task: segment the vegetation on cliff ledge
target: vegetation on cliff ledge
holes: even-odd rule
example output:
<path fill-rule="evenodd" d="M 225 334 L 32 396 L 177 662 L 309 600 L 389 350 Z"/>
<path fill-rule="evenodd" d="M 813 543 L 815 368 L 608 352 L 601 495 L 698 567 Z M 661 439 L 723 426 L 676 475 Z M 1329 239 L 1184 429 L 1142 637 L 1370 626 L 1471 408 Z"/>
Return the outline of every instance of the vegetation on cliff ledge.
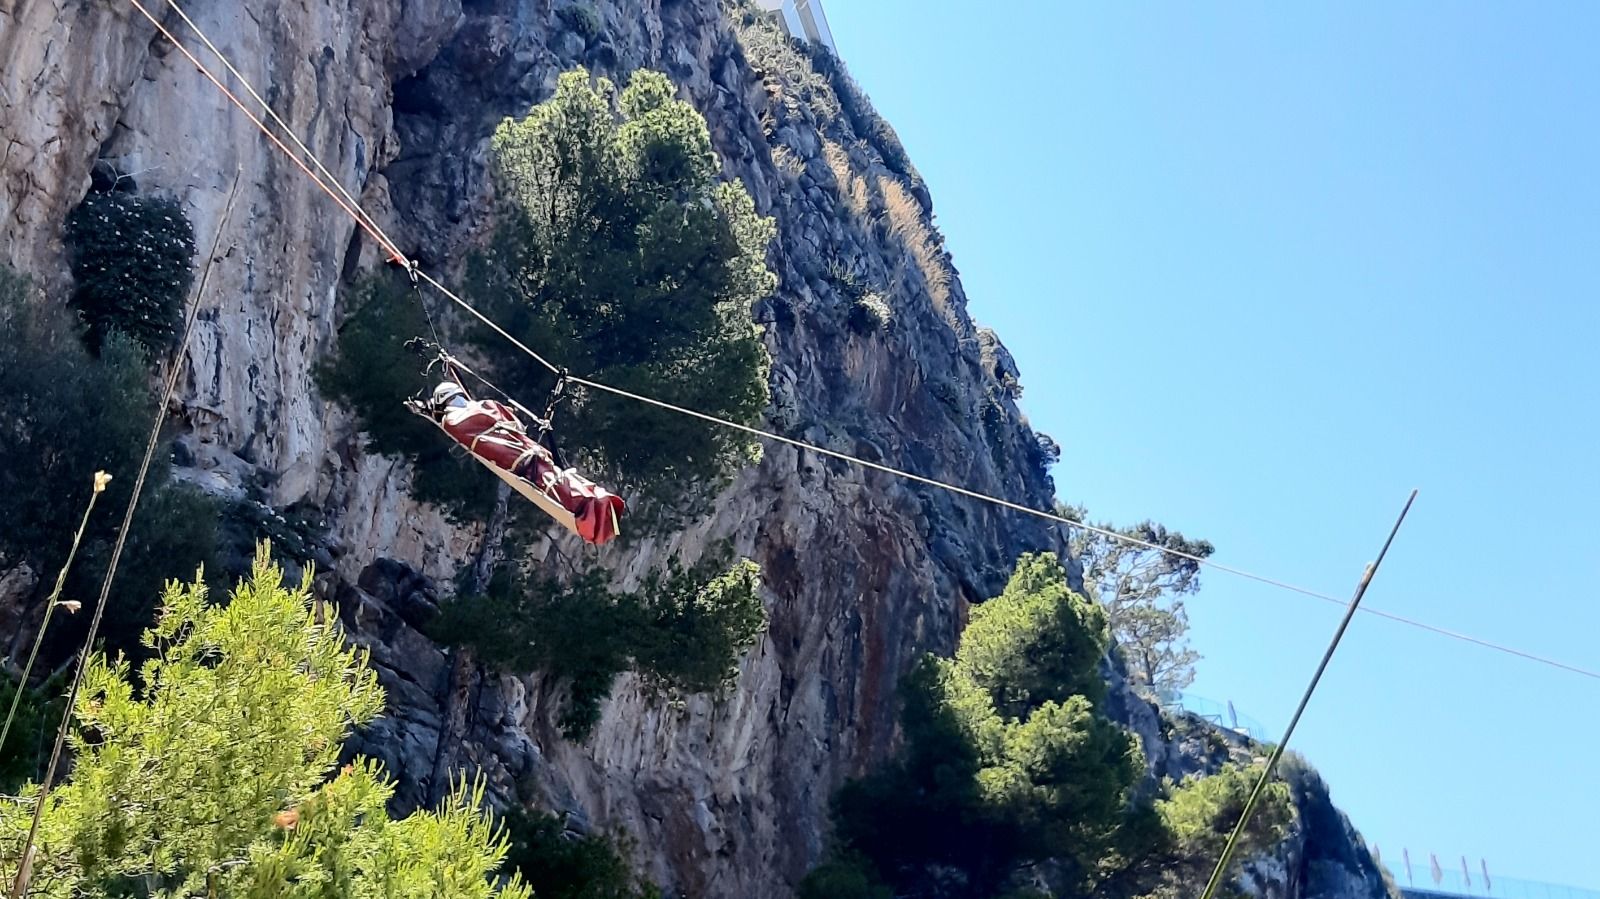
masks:
<path fill-rule="evenodd" d="M 987 899 L 1029 890 L 1057 896 L 1140 896 L 1192 882 L 1193 871 L 1214 857 L 1258 771 L 1230 767 L 1217 775 L 1138 789 L 1146 770 L 1135 738 L 1105 717 L 1101 706 L 1106 688 L 1099 669 L 1109 638 L 1105 609 L 1069 589 L 1066 573 L 1051 554 L 1023 556 L 1003 594 L 975 607 L 954 658 L 926 657 L 902 683 L 904 748 L 885 768 L 845 785 L 834 801 L 835 852 L 801 887 L 806 898 L 905 895 Z M 1274 783 L 1248 829 L 1246 851 L 1274 845 L 1293 816 L 1287 789 Z"/>

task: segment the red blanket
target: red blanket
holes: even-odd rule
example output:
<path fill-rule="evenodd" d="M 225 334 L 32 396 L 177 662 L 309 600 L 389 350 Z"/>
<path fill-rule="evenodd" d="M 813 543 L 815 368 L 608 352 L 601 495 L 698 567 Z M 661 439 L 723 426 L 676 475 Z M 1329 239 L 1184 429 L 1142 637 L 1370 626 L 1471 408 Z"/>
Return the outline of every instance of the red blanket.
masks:
<path fill-rule="evenodd" d="M 624 500 L 569 470 L 559 470 L 548 450 L 526 433 L 519 420 L 510 409 L 493 400 L 475 400 L 460 408 L 448 409 L 441 423 L 450 436 L 479 457 L 522 478 L 553 499 L 575 516 L 579 535 L 591 544 L 602 545 L 617 536 L 619 521 L 625 507 Z"/>

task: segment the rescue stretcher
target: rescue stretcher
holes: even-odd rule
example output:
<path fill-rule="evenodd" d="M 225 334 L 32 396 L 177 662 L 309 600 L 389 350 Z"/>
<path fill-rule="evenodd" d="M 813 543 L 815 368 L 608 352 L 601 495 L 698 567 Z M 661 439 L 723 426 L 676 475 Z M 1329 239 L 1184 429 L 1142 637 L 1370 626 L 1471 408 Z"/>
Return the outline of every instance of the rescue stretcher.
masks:
<path fill-rule="evenodd" d="M 569 531 L 578 535 L 576 517 L 552 497 L 530 482 L 470 451 L 467 454 L 490 470 L 512 489 L 535 505 Z M 413 413 L 427 420 L 443 433 L 452 444 L 460 446 L 444 427 L 442 423 L 427 411 L 419 402 L 407 400 L 405 405 Z"/>

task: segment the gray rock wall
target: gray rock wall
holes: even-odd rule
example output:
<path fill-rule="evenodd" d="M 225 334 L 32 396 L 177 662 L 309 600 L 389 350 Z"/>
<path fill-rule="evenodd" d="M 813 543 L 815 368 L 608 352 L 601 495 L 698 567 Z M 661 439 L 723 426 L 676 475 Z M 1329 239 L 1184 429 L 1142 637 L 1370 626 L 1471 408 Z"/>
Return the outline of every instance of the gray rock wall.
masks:
<path fill-rule="evenodd" d="M 405 466 L 361 453 L 348 416 L 318 396 L 310 374 L 341 317 L 340 285 L 384 255 L 125 2 L 0 1 L 0 257 L 60 292 L 65 280 L 59 233 L 99 160 L 133 176 L 141 190 L 177 196 L 209 247 L 235 172 L 243 181 L 189 354 L 179 420 L 195 464 L 182 475 L 223 493 L 264 477 L 273 505 L 311 502 L 327 510 L 338 561 L 318 582 L 379 668 L 390 696 L 390 714 L 356 739 L 355 748 L 383 758 L 401 781 L 400 804 L 435 802 L 454 771 L 485 771 L 497 801 L 532 800 L 573 813 L 578 826 L 629 832 L 648 875 L 691 896 L 784 896 L 825 847 L 827 798 L 842 781 L 893 749 L 896 677 L 922 651 L 949 652 L 969 603 L 996 592 L 1020 551 L 1061 547 L 1043 523 L 779 445 L 729 487 L 712 516 L 672 536 L 601 554 L 555 535 L 530 550 L 551 565 L 588 553 L 629 583 L 673 552 L 692 557 L 722 538 L 763 565 L 771 629 L 744 661 L 736 690 L 668 706 L 624 677 L 590 741 L 566 742 L 552 725 L 559 684 L 490 674 L 428 641 L 416 629 L 482 536 L 409 499 Z M 1002 346 L 968 319 L 961 284 L 930 225 L 925 189 L 902 182 L 805 73 L 754 67 L 715 0 L 381 0 L 282 0 L 265 5 L 193 0 L 188 11 L 407 252 L 444 278 L 488 223 L 487 138 L 496 121 L 548 96 L 559 72 L 577 63 L 619 79 L 640 65 L 666 70 L 707 118 L 729 176 L 741 178 L 781 232 L 770 258 L 782 286 L 759 310 L 774 358 L 771 427 L 805 440 L 1046 509 L 1053 491 L 1007 384 L 1016 368 Z M 880 293 L 893 315 L 881 331 L 848 326 L 854 292 Z M 603 25 L 588 37 L 573 28 L 582 6 Z M 199 46 L 164 8 L 158 12 L 198 54 Z"/>

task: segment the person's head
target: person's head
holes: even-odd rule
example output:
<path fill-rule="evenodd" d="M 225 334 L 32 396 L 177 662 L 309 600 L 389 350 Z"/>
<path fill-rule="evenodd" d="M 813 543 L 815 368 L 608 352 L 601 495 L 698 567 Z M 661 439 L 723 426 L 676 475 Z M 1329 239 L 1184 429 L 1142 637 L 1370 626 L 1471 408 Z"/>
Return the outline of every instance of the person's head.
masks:
<path fill-rule="evenodd" d="M 445 381 L 437 385 L 433 392 L 432 399 L 433 408 L 437 414 L 442 414 L 446 410 L 452 408 L 461 408 L 467 404 L 468 400 L 464 390 L 456 383 L 449 381 Z"/>

